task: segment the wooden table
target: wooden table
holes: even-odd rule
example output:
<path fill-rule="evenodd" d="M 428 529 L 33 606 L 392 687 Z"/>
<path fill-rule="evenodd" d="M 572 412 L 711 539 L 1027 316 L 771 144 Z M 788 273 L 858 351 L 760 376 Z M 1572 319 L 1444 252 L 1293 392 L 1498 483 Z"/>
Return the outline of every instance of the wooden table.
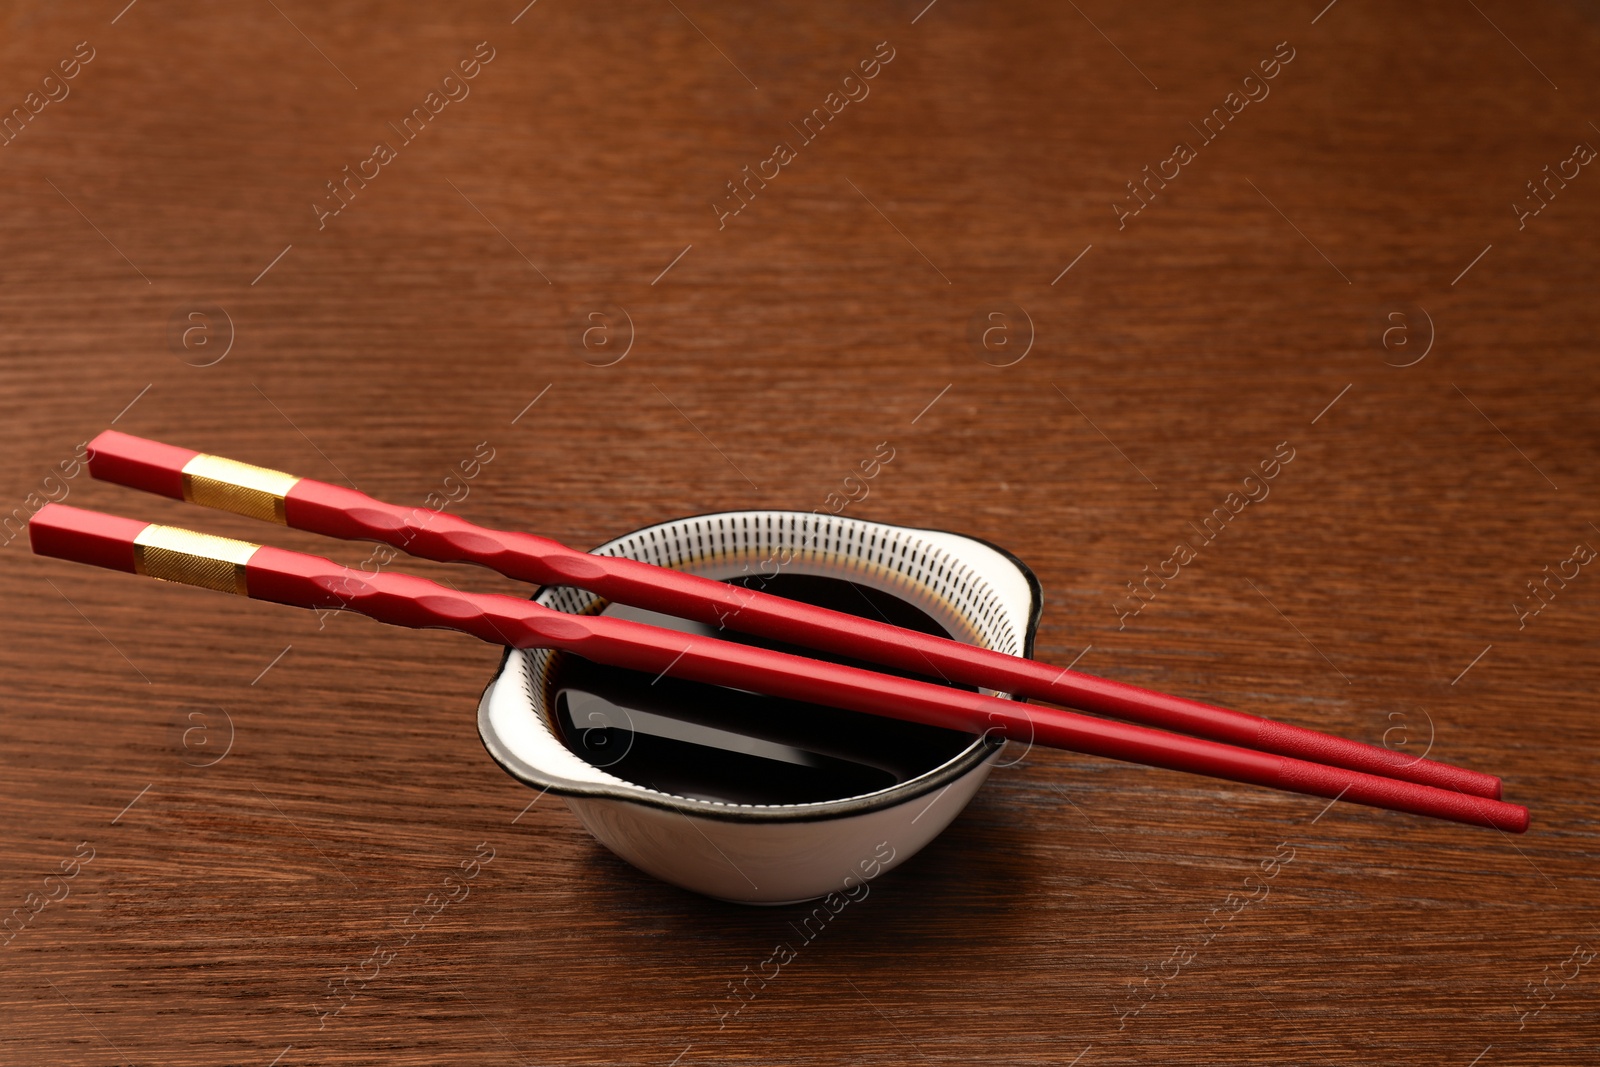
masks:
<path fill-rule="evenodd" d="M 1599 144 L 1595 16 L 1574 5 L 1255 5 L 1223 14 L 1110 5 L 736 4 L 188 4 L 111 0 L 6 11 L 0 164 L 4 569 L 0 912 L 16 917 L 0 958 L 3 1064 L 1438 1064 L 1593 1064 L 1600 1053 L 1595 771 L 1599 576 L 1573 558 L 1600 549 L 1595 406 L 1600 176 L 1583 159 Z M 999 772 L 949 831 L 841 916 L 738 1015 L 718 1022 L 735 982 L 789 936 L 795 910 L 726 906 L 658 884 L 604 852 L 555 798 L 535 799 L 482 752 L 473 712 L 497 652 L 464 639 L 249 603 L 32 557 L 16 529 L 47 498 L 362 560 L 368 551 L 90 482 L 74 454 L 109 426 L 418 503 L 447 492 L 462 515 L 587 546 L 669 516 L 749 506 L 813 510 L 884 440 L 897 455 L 848 513 L 988 537 L 1031 563 L 1048 594 L 1039 655 L 1106 675 L 1498 772 L 1536 820 L 1523 838 L 1045 750 Z M 485 841 L 494 854 L 463 900 L 381 967 L 371 953 Z M 334 981 L 380 971 L 338 1017 L 318 1016 Z M 474 590 L 517 590 L 487 572 L 406 563 Z M 1277 453 L 1293 455 L 1270 482 L 1244 480 Z"/>

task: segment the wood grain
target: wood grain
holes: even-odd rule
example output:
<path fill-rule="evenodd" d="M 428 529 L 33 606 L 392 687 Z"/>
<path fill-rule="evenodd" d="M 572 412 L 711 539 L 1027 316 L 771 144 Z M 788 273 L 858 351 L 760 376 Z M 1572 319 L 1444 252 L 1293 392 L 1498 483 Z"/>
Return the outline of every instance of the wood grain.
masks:
<path fill-rule="evenodd" d="M 1594 765 L 1599 577 L 1583 569 L 1531 616 L 1528 585 L 1600 537 L 1595 491 L 1600 175 L 1582 165 L 1532 217 L 1529 183 L 1599 140 L 1593 5 L 1247 5 L 1218 13 L 1173 5 L 779 4 L 203 4 L 70 2 L 0 13 L 0 105 L 27 115 L 0 155 L 1 513 L 25 515 L 46 498 L 251 538 L 261 527 L 63 474 L 80 443 L 109 426 L 421 504 L 484 441 L 494 452 L 457 511 L 586 546 L 673 515 L 747 506 L 813 509 L 884 439 L 897 453 L 852 514 L 982 535 L 1026 559 L 1047 590 L 1040 655 L 1110 676 L 1499 772 L 1536 821 L 1524 839 L 1041 750 L 998 774 L 944 836 L 839 916 L 734 1017 L 727 987 L 769 956 L 799 912 L 725 906 L 660 885 L 605 853 L 553 797 L 537 800 L 485 757 L 473 723 L 495 652 L 447 634 L 399 632 L 39 561 L 7 530 L 0 569 L 0 912 L 32 916 L 0 951 L 0 1064 L 563 1064 L 1594 1064 L 1600 1035 Z M 316 1010 L 483 841 L 495 858 L 335 1019 Z M 1295 459 L 1140 610 L 1125 597 L 1283 441 Z M 893 55 L 809 144 L 792 129 L 883 43 Z M 395 153 L 320 229 L 316 204 L 380 142 Z M 1116 208 L 1179 141 L 1194 154 L 1121 229 Z M 794 155 L 729 218 L 728 186 L 781 143 Z M 367 549 L 279 531 L 273 541 L 358 563 Z M 433 92 L 454 94 L 408 143 L 393 129 Z M 473 589 L 516 591 L 481 571 L 406 563 Z M 85 40 L 95 55 L 67 82 L 42 81 Z M 494 54 L 469 81 L 443 82 L 483 41 Z M 1217 107 L 1231 110 L 1213 142 L 1195 129 Z"/>

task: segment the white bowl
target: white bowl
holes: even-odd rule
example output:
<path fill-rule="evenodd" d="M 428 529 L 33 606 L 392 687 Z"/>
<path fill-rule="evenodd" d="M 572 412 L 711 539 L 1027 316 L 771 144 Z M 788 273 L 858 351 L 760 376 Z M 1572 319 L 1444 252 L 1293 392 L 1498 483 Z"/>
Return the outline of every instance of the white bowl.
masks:
<path fill-rule="evenodd" d="M 546 689 L 555 654 L 547 650 L 508 651 L 479 704 L 479 730 L 488 753 L 510 774 L 531 786 L 561 795 L 589 831 L 618 856 L 664 881 L 722 900 L 756 904 L 790 903 L 852 890 L 909 858 L 954 820 L 986 778 L 1006 742 L 977 733 L 955 756 L 879 791 L 817 802 L 789 804 L 742 804 L 674 795 L 625 780 L 582 757 L 563 742 Z M 988 542 L 956 534 L 804 512 L 740 511 L 689 517 L 648 527 L 601 545 L 593 554 L 634 558 L 723 580 L 756 572 L 781 549 L 792 557 L 783 573 L 843 578 L 911 602 L 961 638 L 1014 655 L 1030 656 L 1042 602 L 1037 579 L 1019 560 Z M 568 587 L 546 587 L 535 593 L 534 601 L 568 613 L 589 613 L 604 606 L 595 595 Z M 618 607 L 613 613 L 648 619 L 648 614 Z"/>

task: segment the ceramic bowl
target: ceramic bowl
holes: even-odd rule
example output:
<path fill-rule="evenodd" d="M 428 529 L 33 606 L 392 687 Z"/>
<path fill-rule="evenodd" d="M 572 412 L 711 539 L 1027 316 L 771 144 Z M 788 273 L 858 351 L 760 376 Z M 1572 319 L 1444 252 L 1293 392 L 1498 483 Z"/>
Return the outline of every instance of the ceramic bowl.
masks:
<path fill-rule="evenodd" d="M 718 899 L 755 904 L 789 903 L 847 892 L 910 858 L 963 810 L 1001 756 L 1005 742 L 991 735 L 956 735 L 942 758 L 882 789 L 813 803 L 743 804 L 676 795 L 631 782 L 582 757 L 563 741 L 549 689 L 555 654 L 547 650 L 508 651 L 479 705 L 479 730 L 488 752 L 507 772 L 532 787 L 562 796 L 587 829 L 616 855 L 661 880 Z M 1030 656 L 1041 607 L 1040 589 L 1032 572 L 1016 558 L 988 542 L 948 532 L 895 526 L 860 519 L 783 511 L 735 511 L 680 519 L 637 530 L 598 547 L 594 554 L 633 558 L 722 580 L 755 573 L 781 549 L 792 558 L 782 573 L 843 578 L 912 603 L 958 638 L 1015 655 Z M 534 601 L 567 613 L 588 613 L 606 607 L 595 595 L 565 586 L 539 589 Z M 906 725 L 882 719 L 889 729 Z"/>

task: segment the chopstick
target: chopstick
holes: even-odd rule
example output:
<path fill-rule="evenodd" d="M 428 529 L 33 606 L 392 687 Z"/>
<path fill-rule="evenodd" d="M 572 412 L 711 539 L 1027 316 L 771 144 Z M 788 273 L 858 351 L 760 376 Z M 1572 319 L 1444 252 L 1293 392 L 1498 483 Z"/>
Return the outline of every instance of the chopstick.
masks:
<path fill-rule="evenodd" d="M 1492 798 L 1501 797 L 1501 779 L 1490 775 L 1289 724 L 1146 689 L 633 560 L 591 555 L 532 534 L 485 529 L 447 512 L 394 506 L 351 489 L 107 430 L 90 442 L 88 464 L 93 477 L 338 538 L 380 541 L 418 557 L 444 562 L 472 562 L 525 582 L 579 587 L 612 601 L 895 668 L 1317 763 Z"/>
<path fill-rule="evenodd" d="M 1520 833 L 1528 828 L 1528 809 L 1498 800 L 1348 770 L 1005 699 L 604 616 L 575 616 L 507 595 L 463 593 L 405 573 L 360 573 L 323 558 L 49 503 L 29 521 L 34 553 L 305 608 L 343 608 L 395 625 L 454 629 L 497 645 L 565 650 L 603 664 L 756 691 L 959 730 L 986 731 L 1084 753 Z"/>

